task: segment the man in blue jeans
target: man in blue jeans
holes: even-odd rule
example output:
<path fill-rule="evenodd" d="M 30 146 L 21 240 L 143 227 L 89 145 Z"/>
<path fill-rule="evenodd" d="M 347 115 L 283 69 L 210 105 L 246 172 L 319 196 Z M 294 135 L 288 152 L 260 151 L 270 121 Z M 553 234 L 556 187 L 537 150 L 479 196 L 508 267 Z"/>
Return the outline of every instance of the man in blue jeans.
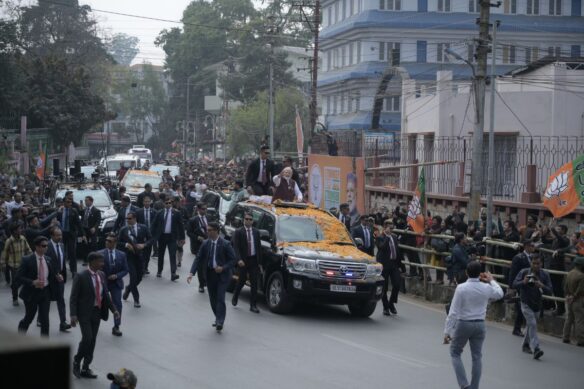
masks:
<path fill-rule="evenodd" d="M 445 324 L 444 337 L 444 344 L 450 344 L 450 352 L 452 363 L 457 379 L 460 388 L 478 389 L 482 370 L 482 346 L 486 335 L 485 320 L 488 302 L 503 298 L 504 294 L 501 288 L 490 273 L 481 273 L 481 264 L 477 261 L 472 261 L 467 265 L 466 272 L 469 280 L 457 286 Z M 470 345 L 472 358 L 472 378 L 469 384 L 464 366 L 460 358 L 467 341 Z"/>

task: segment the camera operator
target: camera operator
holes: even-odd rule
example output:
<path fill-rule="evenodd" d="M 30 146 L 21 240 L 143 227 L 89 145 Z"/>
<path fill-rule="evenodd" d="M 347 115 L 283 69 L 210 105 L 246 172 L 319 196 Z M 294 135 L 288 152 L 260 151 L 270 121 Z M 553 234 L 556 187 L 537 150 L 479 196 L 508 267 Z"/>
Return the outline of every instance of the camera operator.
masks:
<path fill-rule="evenodd" d="M 522 348 L 523 352 L 533 354 L 533 359 L 540 359 L 544 352 L 540 349 L 539 340 L 537 334 L 537 317 L 542 308 L 543 294 L 551 294 L 552 290 L 552 286 L 549 274 L 541 268 L 541 260 L 538 254 L 531 255 L 531 266 L 520 271 L 513 282 L 513 288 L 519 291 L 521 302 L 521 309 L 526 321 L 526 330 Z"/>

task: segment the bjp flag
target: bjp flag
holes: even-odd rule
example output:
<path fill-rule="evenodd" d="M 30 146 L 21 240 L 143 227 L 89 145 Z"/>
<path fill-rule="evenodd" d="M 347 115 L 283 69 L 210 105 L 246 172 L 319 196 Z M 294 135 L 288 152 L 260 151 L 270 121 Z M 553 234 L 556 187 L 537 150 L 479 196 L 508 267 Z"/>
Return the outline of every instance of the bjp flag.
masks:
<path fill-rule="evenodd" d="M 425 200 L 426 202 L 425 193 L 425 179 L 424 170 L 422 166 L 420 173 L 417 185 L 414 196 L 409 206 L 407 218 L 407 223 L 414 231 L 419 233 L 424 231 L 424 218 Z"/>
<path fill-rule="evenodd" d="M 36 175 L 40 181 L 44 179 L 44 177 L 46 160 L 46 156 L 44 152 L 41 150 L 38 157 L 36 166 L 35 171 Z"/>
<path fill-rule="evenodd" d="M 564 165 L 550 177 L 545 191 L 543 203 L 546 208 L 548 208 L 555 218 L 559 218 L 569 214 L 577 208 L 582 201 L 584 196 L 584 154 Z"/>

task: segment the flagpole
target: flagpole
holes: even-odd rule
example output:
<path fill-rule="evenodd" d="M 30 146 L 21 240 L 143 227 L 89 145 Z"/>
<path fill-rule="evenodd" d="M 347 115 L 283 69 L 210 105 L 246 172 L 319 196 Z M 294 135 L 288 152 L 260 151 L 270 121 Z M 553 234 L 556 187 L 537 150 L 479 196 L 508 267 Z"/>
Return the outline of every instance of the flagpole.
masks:
<path fill-rule="evenodd" d="M 443 161 L 427 162 L 411 164 L 398 165 L 390 166 L 386 166 L 374 168 L 368 168 L 364 170 L 367 172 L 371 171 L 390 170 L 395 170 L 414 167 L 428 166 L 437 165 L 451 164 L 461 162 L 457 160 L 453 160 L 451 161 Z"/>

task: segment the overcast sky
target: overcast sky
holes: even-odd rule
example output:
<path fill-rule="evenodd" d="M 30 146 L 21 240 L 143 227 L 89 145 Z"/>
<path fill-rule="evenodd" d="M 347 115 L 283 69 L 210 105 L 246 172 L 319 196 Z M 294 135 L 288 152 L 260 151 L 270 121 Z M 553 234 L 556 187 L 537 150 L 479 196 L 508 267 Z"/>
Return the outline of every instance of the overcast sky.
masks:
<path fill-rule="evenodd" d="M 97 10 L 109 11 L 171 20 L 180 21 L 184 10 L 191 0 L 80 0 L 80 4 L 88 4 L 95 10 L 94 14 L 102 27 L 109 30 L 110 35 L 119 32 L 135 36 L 140 39 L 140 52 L 133 63 L 149 62 L 159 65 L 163 64 L 165 53 L 154 45 L 154 41 L 162 29 L 182 26 L 178 24 L 142 19 L 99 12 Z"/>

